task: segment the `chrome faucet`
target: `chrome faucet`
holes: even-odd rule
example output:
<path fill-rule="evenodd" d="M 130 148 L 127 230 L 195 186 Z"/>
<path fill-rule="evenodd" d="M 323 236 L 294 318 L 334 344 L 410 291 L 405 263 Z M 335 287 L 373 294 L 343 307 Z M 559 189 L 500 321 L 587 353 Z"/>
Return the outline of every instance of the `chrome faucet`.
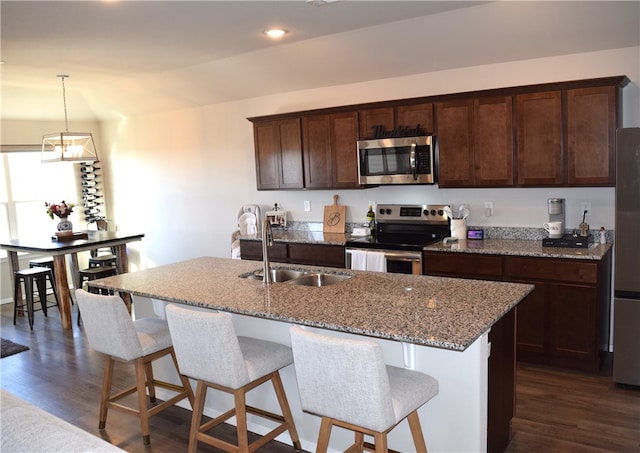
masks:
<path fill-rule="evenodd" d="M 272 281 L 268 256 L 268 247 L 273 245 L 273 235 L 271 225 L 268 217 L 266 215 L 263 222 L 262 233 L 262 243 L 263 265 L 263 280 L 264 284 L 268 285 L 272 283 Z"/>

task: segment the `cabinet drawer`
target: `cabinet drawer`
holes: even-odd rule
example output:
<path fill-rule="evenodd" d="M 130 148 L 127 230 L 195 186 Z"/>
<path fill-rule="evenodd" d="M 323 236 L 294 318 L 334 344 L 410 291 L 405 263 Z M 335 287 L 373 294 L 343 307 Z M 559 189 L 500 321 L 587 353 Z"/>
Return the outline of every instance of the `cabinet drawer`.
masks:
<path fill-rule="evenodd" d="M 597 263 L 576 262 L 575 260 L 555 260 L 544 258 L 528 258 L 508 257 L 506 261 L 506 276 L 519 279 L 531 280 L 558 281 L 578 283 L 597 284 L 598 268 Z"/>
<path fill-rule="evenodd" d="M 242 240 L 240 241 L 241 253 L 241 258 L 251 260 L 262 260 L 262 241 Z M 276 243 L 268 248 L 268 256 L 271 261 L 282 262 L 287 262 L 287 244 Z"/>
<path fill-rule="evenodd" d="M 503 271 L 502 257 L 494 255 L 471 254 L 461 253 L 439 253 L 423 252 L 423 273 L 430 275 L 441 275 L 457 277 L 464 276 L 474 278 L 487 278 L 501 280 Z"/>
<path fill-rule="evenodd" d="M 345 268 L 345 248 L 341 246 L 318 244 L 299 244 L 289 243 L 289 261 L 293 263 Z"/>

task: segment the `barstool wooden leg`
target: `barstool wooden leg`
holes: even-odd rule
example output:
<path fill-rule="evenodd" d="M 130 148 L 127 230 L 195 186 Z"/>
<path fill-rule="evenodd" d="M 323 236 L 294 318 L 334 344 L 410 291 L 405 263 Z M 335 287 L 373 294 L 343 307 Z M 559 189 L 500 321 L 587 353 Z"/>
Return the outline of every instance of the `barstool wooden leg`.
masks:
<path fill-rule="evenodd" d="M 321 425 L 320 427 L 318 440 L 317 444 L 316 453 L 326 453 L 328 448 L 329 440 L 330 435 L 332 427 L 332 422 L 330 418 L 326 417 L 322 417 Z"/>
<path fill-rule="evenodd" d="M 385 433 L 375 433 L 374 435 L 375 447 L 375 453 L 387 453 L 388 449 L 387 442 L 387 434 Z"/>
<path fill-rule="evenodd" d="M 135 360 L 135 370 L 137 391 L 139 410 L 139 415 L 141 423 L 141 428 L 143 439 L 143 445 L 147 446 L 150 445 L 150 434 L 149 417 L 145 379 L 145 372 L 146 366 L 142 357 Z"/>
<path fill-rule="evenodd" d="M 203 381 L 198 380 L 195 399 L 194 398 L 193 412 L 190 432 L 188 453 L 197 453 L 197 448 L 198 436 L 202 419 L 204 405 L 206 396 L 207 388 Z"/>
<path fill-rule="evenodd" d="M 151 403 L 156 403 L 156 397 L 154 380 L 153 373 L 152 363 L 150 361 L 145 363 L 144 367 L 145 369 L 146 380 L 146 384 L 148 391 L 149 399 Z"/>
<path fill-rule="evenodd" d="M 235 405 L 236 421 L 238 444 L 238 451 L 241 453 L 248 453 L 248 439 L 247 424 L 246 405 L 245 390 L 242 388 L 233 392 Z"/>
<path fill-rule="evenodd" d="M 188 399 L 190 404 L 193 410 L 194 402 L 194 396 L 193 391 L 191 387 L 190 382 L 188 377 L 180 373 L 179 377 L 181 381 L 182 386 L 187 389 Z M 177 359 L 174 349 L 171 352 L 171 357 L 175 366 L 176 370 L 180 369 L 178 365 Z"/>
<path fill-rule="evenodd" d="M 419 417 L 417 411 L 412 411 L 407 417 L 411 432 L 413 438 L 417 453 L 427 453 L 427 449 L 420 423 Z"/>
<path fill-rule="evenodd" d="M 99 429 L 101 430 L 105 429 L 107 416 L 109 400 L 111 395 L 112 379 L 114 363 L 114 359 L 110 356 L 106 356 L 105 366 L 103 376 L 103 382 L 101 398 L 99 420 Z"/>
<path fill-rule="evenodd" d="M 294 447 L 297 451 L 301 450 L 301 446 L 293 418 L 279 372 L 277 371 L 273 373 L 271 380 L 281 409 L 283 417 L 288 426 L 288 431 Z"/>

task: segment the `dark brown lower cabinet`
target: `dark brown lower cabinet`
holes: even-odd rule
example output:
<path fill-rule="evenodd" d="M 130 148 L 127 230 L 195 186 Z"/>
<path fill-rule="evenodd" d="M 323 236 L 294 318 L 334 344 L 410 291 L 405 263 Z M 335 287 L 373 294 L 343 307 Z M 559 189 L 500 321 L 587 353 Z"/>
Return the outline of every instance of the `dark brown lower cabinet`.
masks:
<path fill-rule="evenodd" d="M 268 248 L 269 261 L 282 263 L 301 264 L 328 267 L 345 268 L 345 247 L 337 245 L 300 243 L 276 243 Z M 241 259 L 252 260 L 262 260 L 262 242 L 254 240 L 240 240 L 241 254 Z"/>
<path fill-rule="evenodd" d="M 608 346 L 610 311 L 611 277 L 611 250 L 600 260 L 554 258 L 443 252 L 424 252 L 423 263 L 423 273 L 428 275 L 508 281 L 535 284 L 535 290 L 516 306 L 516 357 L 520 361 L 589 372 L 598 372 Z"/>

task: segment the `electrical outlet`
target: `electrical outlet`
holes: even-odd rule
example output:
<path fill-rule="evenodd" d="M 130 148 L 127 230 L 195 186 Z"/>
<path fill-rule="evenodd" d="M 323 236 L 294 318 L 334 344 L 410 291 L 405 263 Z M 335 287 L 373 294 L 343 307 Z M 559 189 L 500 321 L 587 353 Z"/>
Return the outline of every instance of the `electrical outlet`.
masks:
<path fill-rule="evenodd" d="M 587 214 L 591 214 L 591 203 L 589 202 L 581 202 L 580 205 L 580 212 L 581 216 L 586 210 L 587 212 Z"/>
<path fill-rule="evenodd" d="M 310 202 L 311 201 L 305 200 L 304 203 L 304 210 L 305 212 L 309 212 L 311 211 Z"/>
<path fill-rule="evenodd" d="M 491 217 L 493 214 L 493 202 L 489 201 L 485 201 L 484 204 L 484 212 L 486 217 Z"/>

